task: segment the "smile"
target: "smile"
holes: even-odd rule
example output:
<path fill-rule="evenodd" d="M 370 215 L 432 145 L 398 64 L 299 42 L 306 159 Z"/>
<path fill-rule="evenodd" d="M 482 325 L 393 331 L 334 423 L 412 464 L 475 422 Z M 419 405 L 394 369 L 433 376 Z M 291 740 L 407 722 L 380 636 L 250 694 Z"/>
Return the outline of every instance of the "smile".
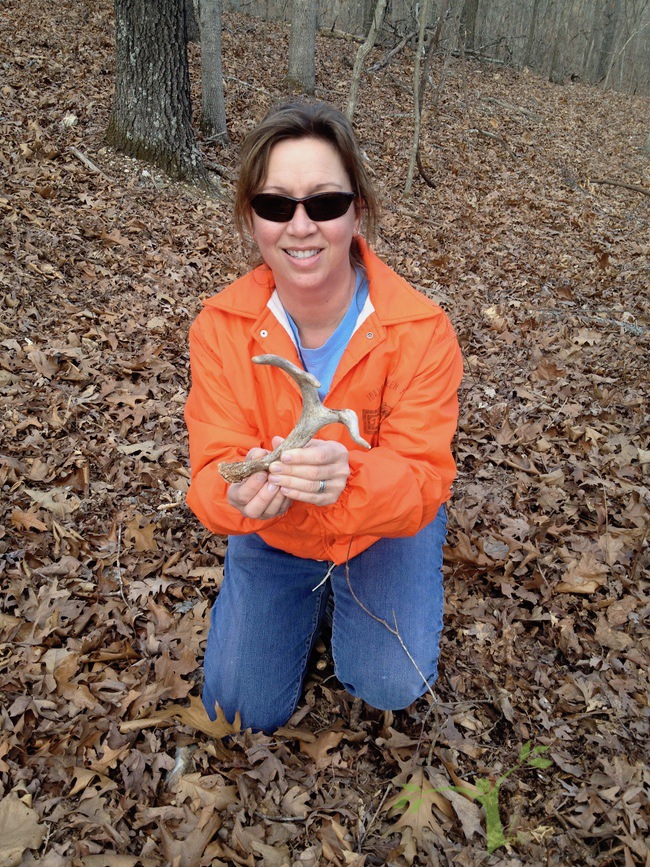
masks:
<path fill-rule="evenodd" d="M 291 257 L 298 259 L 305 259 L 313 257 L 320 253 L 320 249 L 300 250 L 290 250 L 288 249 L 284 251 Z"/>

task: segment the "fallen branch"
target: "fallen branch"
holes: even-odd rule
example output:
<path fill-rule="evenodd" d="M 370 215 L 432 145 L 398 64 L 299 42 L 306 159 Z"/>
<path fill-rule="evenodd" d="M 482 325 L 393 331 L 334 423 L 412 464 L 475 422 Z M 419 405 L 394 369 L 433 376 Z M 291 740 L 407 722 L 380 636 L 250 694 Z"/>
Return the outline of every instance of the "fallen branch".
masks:
<path fill-rule="evenodd" d="M 223 177 L 235 182 L 237 176 L 236 172 L 227 167 L 220 164 L 214 162 L 206 161 L 205 164 L 207 168 Z"/>
<path fill-rule="evenodd" d="M 542 122 L 544 118 L 540 115 L 520 106 L 508 101 L 489 96 L 482 98 L 482 101 L 490 103 L 524 115 L 538 122 Z"/>
<path fill-rule="evenodd" d="M 477 128 L 473 128 L 468 131 L 496 141 L 504 147 L 513 158 L 518 159 L 517 155 L 501 135 Z"/>
<path fill-rule="evenodd" d="M 318 31 L 318 36 L 323 37 L 339 39 L 350 42 L 355 42 L 361 44 L 364 42 L 364 38 L 358 35 L 335 29 L 324 29 Z"/>
<path fill-rule="evenodd" d="M 74 146 L 69 146 L 68 150 L 91 171 L 111 180 L 103 171 L 84 154 Z"/>
<path fill-rule="evenodd" d="M 336 410 L 325 407 L 321 402 L 318 394 L 319 382 L 313 375 L 299 368 L 287 360 L 277 355 L 263 355 L 252 358 L 254 363 L 276 366 L 283 370 L 293 378 L 299 386 L 303 402 L 302 412 L 295 427 L 277 448 L 265 457 L 237 462 L 219 464 L 219 471 L 224 479 L 231 483 L 240 482 L 259 471 L 267 471 L 271 463 L 278 459 L 285 450 L 304 447 L 322 427 L 335 423 L 341 423 L 347 428 L 354 442 L 368 449 L 372 448 L 360 435 L 357 415 L 353 410 L 347 409 Z"/>
<path fill-rule="evenodd" d="M 650 190 L 642 186 L 614 180 L 610 179 L 591 179 L 589 183 L 595 184 L 617 186 L 649 196 L 650 196 Z"/>
<path fill-rule="evenodd" d="M 387 66 L 391 59 L 404 48 L 407 43 L 417 36 L 417 31 L 412 31 L 403 37 L 393 48 L 388 51 L 382 59 L 378 61 L 369 68 L 370 73 L 375 72 Z"/>

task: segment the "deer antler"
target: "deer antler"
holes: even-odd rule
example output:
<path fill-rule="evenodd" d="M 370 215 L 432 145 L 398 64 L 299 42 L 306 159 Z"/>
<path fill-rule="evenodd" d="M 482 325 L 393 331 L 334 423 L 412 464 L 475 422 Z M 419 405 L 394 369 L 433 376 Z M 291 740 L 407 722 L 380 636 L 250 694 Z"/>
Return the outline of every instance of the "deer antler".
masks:
<path fill-rule="evenodd" d="M 273 365 L 283 370 L 297 382 L 301 391 L 303 406 L 301 414 L 294 428 L 277 448 L 263 458 L 238 462 L 219 464 L 219 471 L 224 479 L 231 483 L 240 482 L 256 472 L 267 471 L 271 463 L 279 458 L 286 449 L 304 447 L 320 429 L 332 423 L 341 423 L 346 427 L 355 442 L 367 449 L 372 447 L 360 436 L 357 415 L 352 409 L 335 410 L 326 407 L 321 403 L 317 389 L 321 386 L 316 377 L 279 356 L 271 354 L 253 357 L 252 361 L 257 364 Z"/>

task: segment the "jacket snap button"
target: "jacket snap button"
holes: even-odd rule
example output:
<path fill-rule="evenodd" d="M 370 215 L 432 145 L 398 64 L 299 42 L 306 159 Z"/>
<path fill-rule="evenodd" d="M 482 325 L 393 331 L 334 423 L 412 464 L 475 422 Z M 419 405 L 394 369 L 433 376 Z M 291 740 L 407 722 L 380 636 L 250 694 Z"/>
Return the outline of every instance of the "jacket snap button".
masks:
<path fill-rule="evenodd" d="M 265 329 L 264 329 L 260 331 L 260 337 L 265 338 L 268 336 L 268 331 Z"/>
<path fill-rule="evenodd" d="M 368 332 L 367 331 L 366 336 L 368 339 L 372 339 L 374 336 L 373 332 Z"/>

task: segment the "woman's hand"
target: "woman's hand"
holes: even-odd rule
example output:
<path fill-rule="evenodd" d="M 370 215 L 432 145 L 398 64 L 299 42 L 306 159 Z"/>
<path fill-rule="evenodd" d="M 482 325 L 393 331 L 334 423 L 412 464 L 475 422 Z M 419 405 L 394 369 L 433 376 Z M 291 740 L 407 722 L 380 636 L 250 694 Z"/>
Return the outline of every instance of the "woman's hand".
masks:
<path fill-rule="evenodd" d="M 271 482 L 266 472 L 258 472 L 239 483 L 229 485 L 227 496 L 228 503 L 240 511 L 245 517 L 253 519 L 267 519 L 279 517 L 286 513 L 292 504 L 292 500 L 281 493 L 276 483 Z M 247 455 L 246 459 L 259 459 L 269 454 L 268 450 L 260 448 L 252 448 Z M 274 449 L 283 439 L 279 437 L 275 437 L 273 441 Z"/>
<path fill-rule="evenodd" d="M 273 462 L 269 469 L 269 482 L 278 486 L 281 494 L 291 500 L 297 500 L 322 506 L 336 503 L 345 487 L 350 473 L 348 458 L 348 450 L 340 442 L 312 439 L 305 447 L 298 449 L 290 449 L 283 453 L 278 461 Z M 325 482 L 325 489 L 321 492 L 323 486 L 321 482 Z"/>

